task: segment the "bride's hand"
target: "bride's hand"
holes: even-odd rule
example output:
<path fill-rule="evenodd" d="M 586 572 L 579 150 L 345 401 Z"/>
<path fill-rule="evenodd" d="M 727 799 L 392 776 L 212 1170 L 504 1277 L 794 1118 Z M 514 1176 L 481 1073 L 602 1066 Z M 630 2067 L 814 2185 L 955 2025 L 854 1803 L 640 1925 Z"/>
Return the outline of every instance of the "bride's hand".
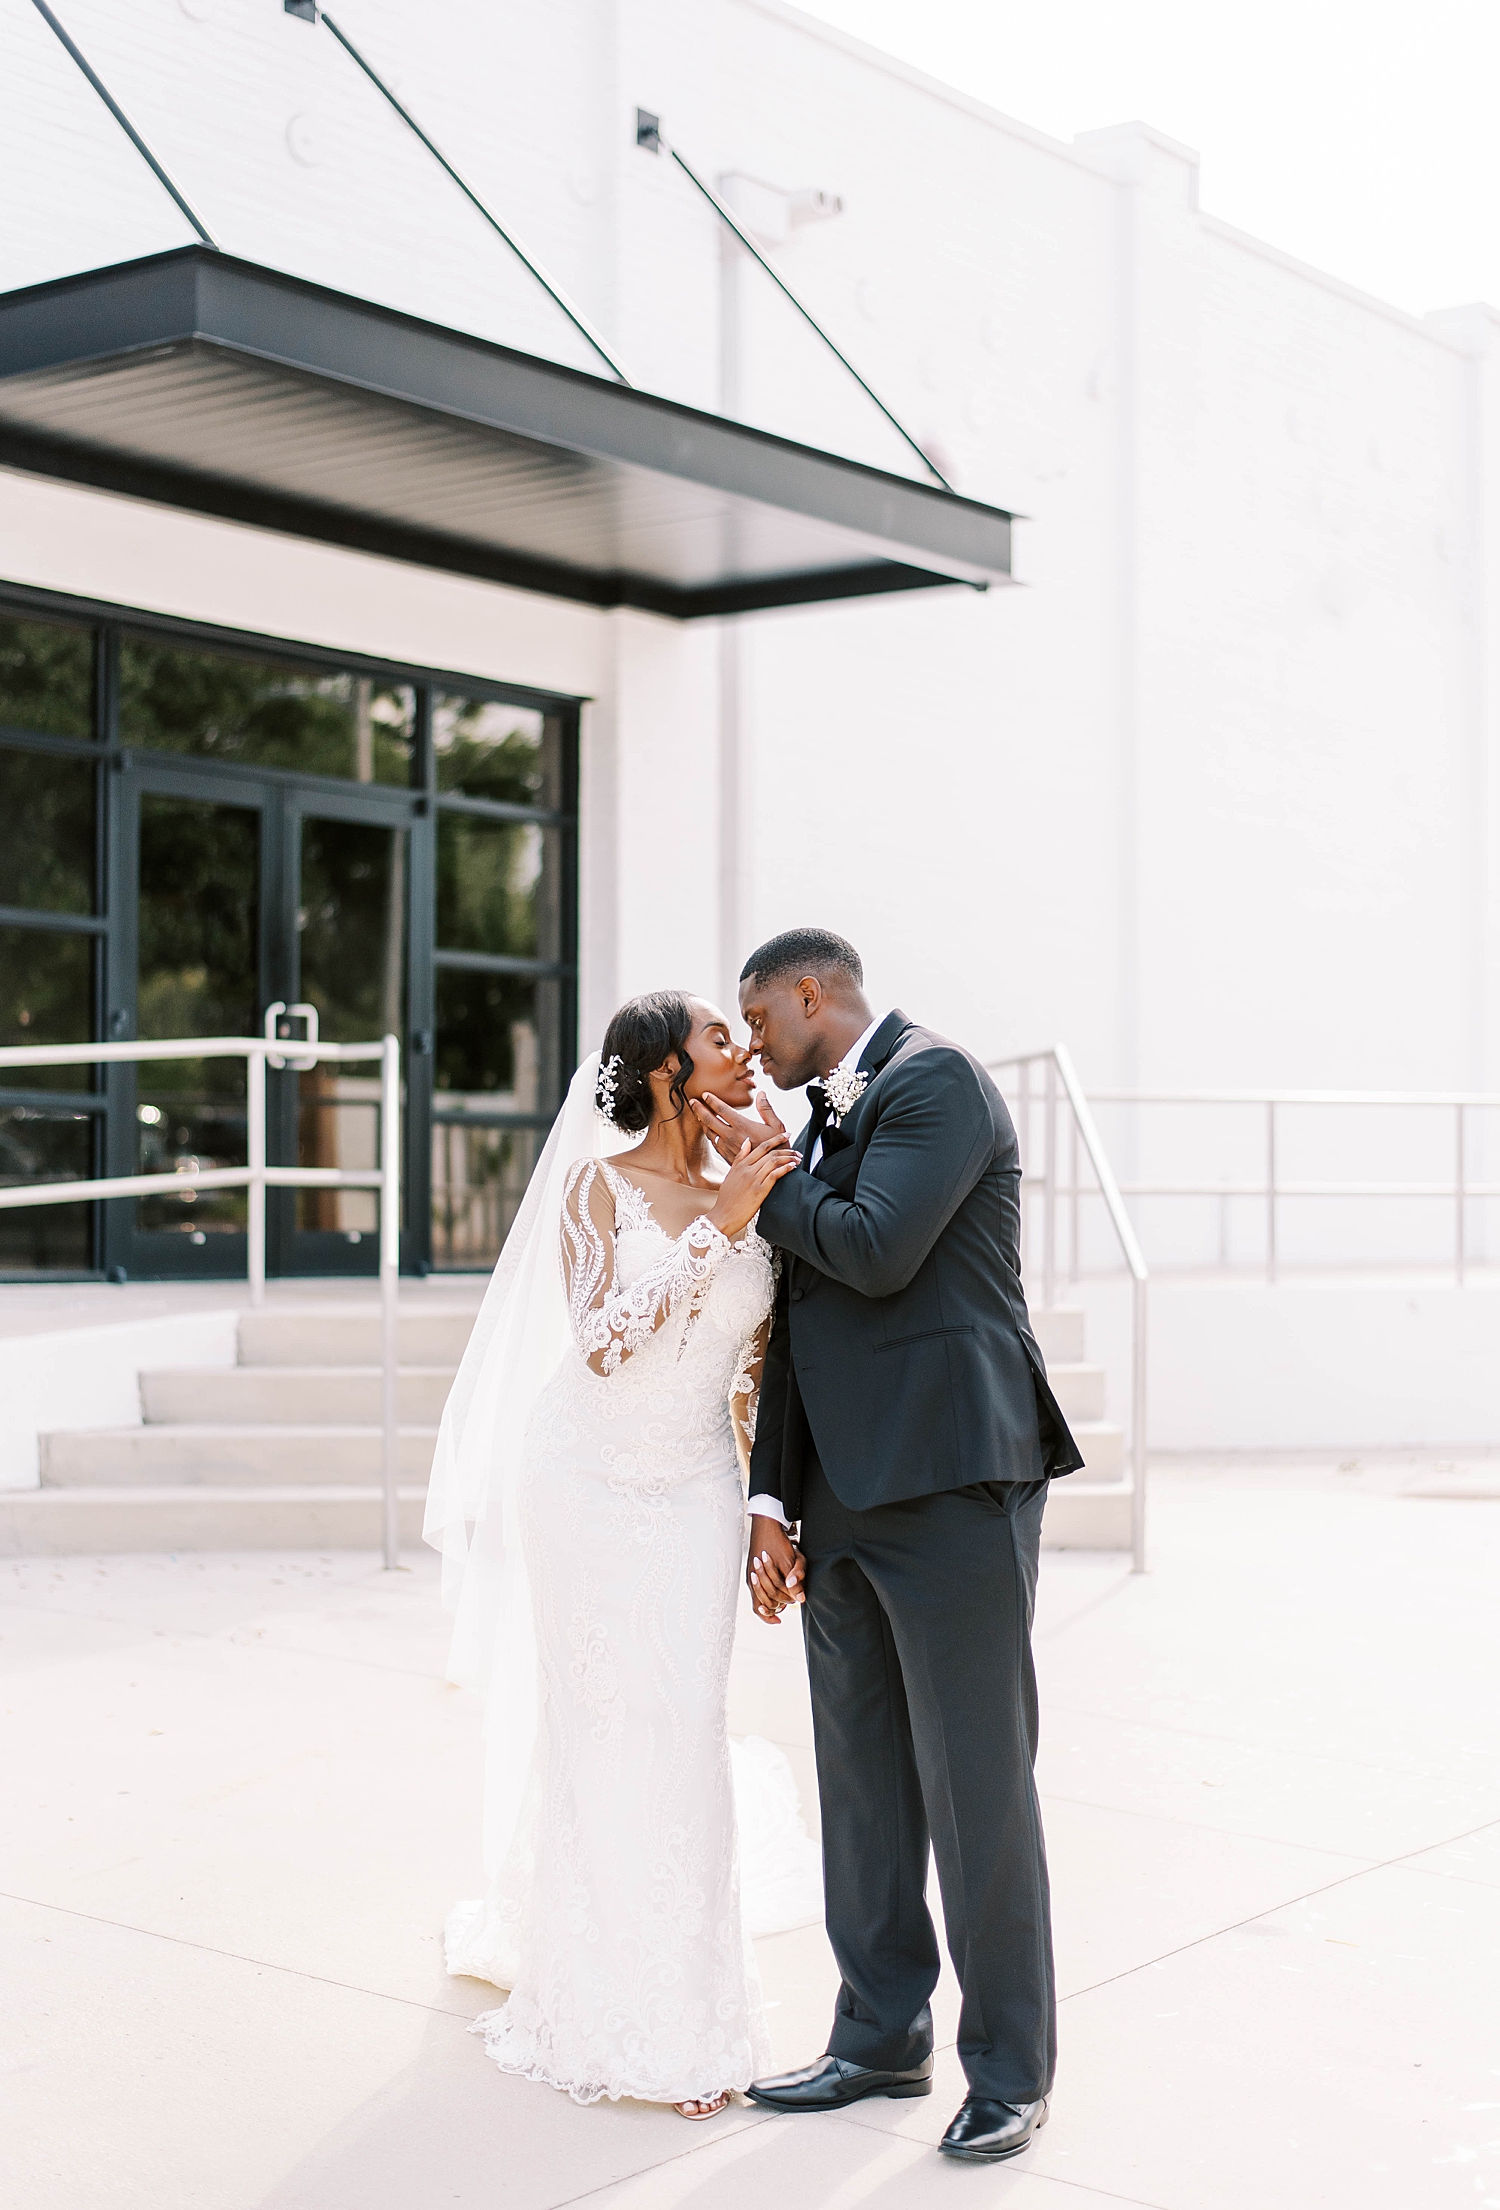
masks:
<path fill-rule="evenodd" d="M 712 1093 L 689 1101 L 699 1123 L 722 1158 L 733 1165 L 744 1142 L 749 1141 L 752 1147 L 762 1144 L 768 1134 L 786 1139 L 786 1129 L 761 1092 L 756 1095 L 758 1118 L 730 1107 Z"/>
<path fill-rule="evenodd" d="M 740 1236 L 753 1218 L 776 1181 L 801 1166 L 798 1154 L 787 1145 L 784 1132 L 767 1135 L 758 1145 L 745 1138 L 707 1216 L 713 1226 L 731 1240 Z"/>

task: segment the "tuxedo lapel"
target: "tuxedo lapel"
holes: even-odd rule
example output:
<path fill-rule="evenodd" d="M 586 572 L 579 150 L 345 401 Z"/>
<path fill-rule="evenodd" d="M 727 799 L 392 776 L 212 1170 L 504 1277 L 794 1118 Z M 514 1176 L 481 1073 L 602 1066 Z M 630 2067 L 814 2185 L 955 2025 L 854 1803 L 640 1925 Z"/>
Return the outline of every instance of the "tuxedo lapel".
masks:
<path fill-rule="evenodd" d="M 883 1068 L 893 1054 L 901 1037 L 912 1025 L 908 1017 L 899 1009 L 894 1009 L 880 1024 L 871 1037 L 858 1063 L 858 1071 L 876 1074 Z"/>
<path fill-rule="evenodd" d="M 912 1025 L 906 1015 L 898 1009 L 892 1011 L 874 1032 L 860 1057 L 857 1071 L 868 1077 L 865 1089 L 837 1127 L 830 1122 L 823 1134 L 823 1160 L 849 1147 L 856 1139 L 858 1120 L 878 1076 L 893 1055 L 902 1038 Z"/>
<path fill-rule="evenodd" d="M 835 1164 L 856 1140 L 852 1130 L 877 1075 L 883 1070 L 912 1024 L 903 1011 L 896 1009 L 886 1016 L 873 1033 L 860 1056 L 857 1071 L 868 1076 L 867 1088 L 838 1126 L 830 1119 L 822 1127 L 822 1151 L 817 1166 L 810 1170 L 817 1181 L 845 1183 L 847 1176 L 836 1171 Z M 815 1113 L 795 1140 L 805 1168 L 819 1131 L 819 1122 Z"/>

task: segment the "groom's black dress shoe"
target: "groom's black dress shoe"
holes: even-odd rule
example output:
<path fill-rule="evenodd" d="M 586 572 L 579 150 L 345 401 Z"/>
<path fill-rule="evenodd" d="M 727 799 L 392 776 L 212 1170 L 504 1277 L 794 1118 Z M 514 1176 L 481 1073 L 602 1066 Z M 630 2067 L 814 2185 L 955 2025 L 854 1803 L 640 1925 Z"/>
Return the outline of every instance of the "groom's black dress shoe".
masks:
<path fill-rule="evenodd" d="M 895 2071 L 875 2070 L 829 2055 L 802 2069 L 754 2083 L 745 2091 L 752 2102 L 781 2111 L 822 2111 L 838 2109 L 869 2095 L 881 2094 L 891 2097 L 916 2097 L 931 2094 L 933 2062 L 931 2056 L 917 2069 Z"/>
<path fill-rule="evenodd" d="M 957 2158 L 980 2161 L 1000 2160 L 1016 2155 L 1028 2145 L 1048 2117 L 1050 2098 L 1046 2097 L 1018 2106 L 973 2095 L 967 2098 L 940 2143 L 941 2152 Z"/>

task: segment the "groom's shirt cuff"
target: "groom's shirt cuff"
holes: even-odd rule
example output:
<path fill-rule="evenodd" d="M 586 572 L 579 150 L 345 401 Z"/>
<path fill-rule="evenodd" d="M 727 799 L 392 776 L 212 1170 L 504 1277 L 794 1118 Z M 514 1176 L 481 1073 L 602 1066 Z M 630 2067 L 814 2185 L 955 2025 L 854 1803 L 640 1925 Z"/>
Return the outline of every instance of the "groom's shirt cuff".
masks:
<path fill-rule="evenodd" d="M 750 1515 L 771 1517 L 779 1521 L 783 1528 L 788 1528 L 790 1524 L 786 1518 L 781 1502 L 768 1494 L 760 1493 L 749 1496 L 747 1508 Z"/>

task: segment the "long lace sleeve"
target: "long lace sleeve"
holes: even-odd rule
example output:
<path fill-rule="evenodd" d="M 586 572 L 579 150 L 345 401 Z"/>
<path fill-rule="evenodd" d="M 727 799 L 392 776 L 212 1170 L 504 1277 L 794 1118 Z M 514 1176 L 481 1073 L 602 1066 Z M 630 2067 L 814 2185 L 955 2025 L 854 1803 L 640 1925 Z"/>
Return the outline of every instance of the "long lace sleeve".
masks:
<path fill-rule="evenodd" d="M 743 1469 L 748 1479 L 751 1450 L 755 1439 L 759 1394 L 772 1317 L 769 1312 L 747 1345 L 739 1368 L 731 1385 L 730 1404 L 737 1451 Z"/>
<path fill-rule="evenodd" d="M 597 1160 L 580 1160 L 569 1173 L 561 1227 L 563 1272 L 574 1339 L 592 1370 L 603 1378 L 616 1373 L 625 1359 L 644 1346 L 683 1299 L 700 1294 L 730 1244 L 704 1215 L 694 1220 L 657 1263 L 628 1284 L 619 1282 L 616 1264 L 616 1222 L 614 1193 Z"/>

